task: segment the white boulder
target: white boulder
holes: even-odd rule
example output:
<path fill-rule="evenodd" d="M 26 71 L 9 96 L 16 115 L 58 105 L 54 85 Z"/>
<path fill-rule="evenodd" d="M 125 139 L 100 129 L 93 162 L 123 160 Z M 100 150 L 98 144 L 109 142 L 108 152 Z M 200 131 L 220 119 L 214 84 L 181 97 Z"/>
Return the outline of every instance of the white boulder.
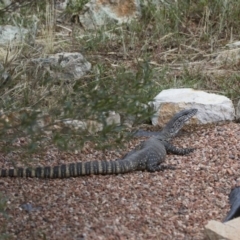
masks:
<path fill-rule="evenodd" d="M 189 88 L 185 88 L 181 89 L 172 89 L 164 90 L 155 97 L 153 102 L 154 108 L 156 112 L 152 118 L 152 125 L 158 125 L 162 126 L 176 113 L 183 109 L 196 108 L 198 109 L 198 112 L 189 122 L 193 124 L 204 124 L 223 121 L 229 120 L 233 120 L 235 117 L 235 112 L 233 104 L 231 100 L 225 96 L 220 95 L 206 92 Z"/>

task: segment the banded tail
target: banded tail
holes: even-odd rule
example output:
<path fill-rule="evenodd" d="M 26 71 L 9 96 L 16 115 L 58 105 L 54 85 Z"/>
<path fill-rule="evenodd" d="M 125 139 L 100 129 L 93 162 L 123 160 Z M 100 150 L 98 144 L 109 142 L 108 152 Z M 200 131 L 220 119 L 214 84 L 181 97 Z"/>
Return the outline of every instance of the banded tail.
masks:
<path fill-rule="evenodd" d="M 51 166 L 31 168 L 0 169 L 0 177 L 15 177 L 48 178 L 63 178 L 83 176 L 87 175 L 96 174 L 111 174 L 126 173 L 134 170 L 133 163 L 126 159 L 127 160 L 113 161 L 97 161 L 79 162 L 59 165 L 57 166 Z"/>

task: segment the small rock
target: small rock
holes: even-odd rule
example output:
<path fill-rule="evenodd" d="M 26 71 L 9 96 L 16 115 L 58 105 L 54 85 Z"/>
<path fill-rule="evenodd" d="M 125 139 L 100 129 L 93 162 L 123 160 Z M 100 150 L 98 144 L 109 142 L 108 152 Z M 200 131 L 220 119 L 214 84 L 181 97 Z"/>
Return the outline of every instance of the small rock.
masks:
<path fill-rule="evenodd" d="M 105 112 L 106 120 L 107 125 L 111 125 L 113 124 L 120 125 L 121 123 L 121 119 L 120 114 L 119 114 L 114 111 L 108 111 L 110 112 L 106 113 Z"/>

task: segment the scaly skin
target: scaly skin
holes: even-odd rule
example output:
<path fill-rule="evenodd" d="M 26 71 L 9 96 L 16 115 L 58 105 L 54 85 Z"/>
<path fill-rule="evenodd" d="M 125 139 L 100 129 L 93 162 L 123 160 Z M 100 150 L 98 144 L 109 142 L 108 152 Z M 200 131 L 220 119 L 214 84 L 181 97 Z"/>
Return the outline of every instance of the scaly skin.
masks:
<path fill-rule="evenodd" d="M 189 119 L 197 113 L 197 109 L 190 109 L 181 111 L 173 116 L 173 117 L 167 124 L 164 129 L 160 132 L 158 136 L 151 137 L 126 155 L 124 158 L 116 161 L 97 161 L 81 162 L 66 164 L 55 166 L 31 168 L 4 169 L 0 169 L 0 177 L 26 177 L 49 178 L 62 178 L 75 177 L 93 174 L 114 174 L 125 173 L 140 170 L 146 170 L 150 172 L 160 171 L 166 169 L 171 169 L 172 167 L 163 164 L 167 153 L 171 153 L 179 155 L 184 155 L 193 151 L 195 149 L 187 148 L 178 149 L 169 143 L 169 142 L 178 132 Z"/>

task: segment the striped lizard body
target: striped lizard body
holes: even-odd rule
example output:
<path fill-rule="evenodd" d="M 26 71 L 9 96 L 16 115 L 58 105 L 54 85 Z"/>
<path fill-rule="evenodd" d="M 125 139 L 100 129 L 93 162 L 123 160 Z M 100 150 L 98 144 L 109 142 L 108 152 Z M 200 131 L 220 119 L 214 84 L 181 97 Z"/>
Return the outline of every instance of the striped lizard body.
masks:
<path fill-rule="evenodd" d="M 75 177 L 96 174 L 115 174 L 124 173 L 141 170 L 141 171 L 146 170 L 150 172 L 160 171 L 171 167 L 163 164 L 163 163 L 168 152 L 179 155 L 184 155 L 193 151 L 195 149 L 187 148 L 178 149 L 169 142 L 179 131 L 188 120 L 197 113 L 197 109 L 190 109 L 181 111 L 173 116 L 173 117 L 167 124 L 165 128 L 160 132 L 158 136 L 151 137 L 138 146 L 132 151 L 130 152 L 122 159 L 114 161 L 97 161 L 79 162 L 55 166 L 51 166 L 31 168 L 1 169 L 0 170 L 0 177 L 25 177 L 48 178 L 62 178 Z"/>

